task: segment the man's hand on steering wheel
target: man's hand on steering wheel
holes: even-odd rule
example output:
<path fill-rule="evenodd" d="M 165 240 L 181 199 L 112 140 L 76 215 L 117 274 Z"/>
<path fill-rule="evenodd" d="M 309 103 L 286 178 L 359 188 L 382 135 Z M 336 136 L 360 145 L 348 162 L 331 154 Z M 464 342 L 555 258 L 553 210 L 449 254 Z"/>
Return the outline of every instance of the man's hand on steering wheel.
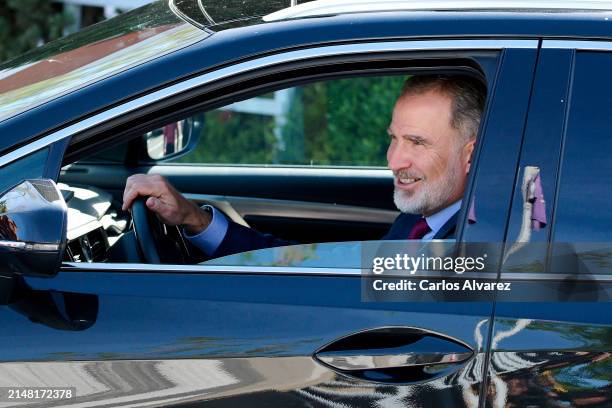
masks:
<path fill-rule="evenodd" d="M 182 226 L 186 232 L 193 235 L 199 233 L 205 229 L 211 221 L 211 217 L 209 213 L 200 209 L 196 204 L 188 200 L 183 196 L 163 177 L 159 175 L 136 174 L 131 176 L 127 179 L 123 197 L 123 210 L 129 209 L 136 198 L 140 196 L 147 197 L 146 206 L 149 210 L 155 213 L 164 224 L 171 226 Z"/>

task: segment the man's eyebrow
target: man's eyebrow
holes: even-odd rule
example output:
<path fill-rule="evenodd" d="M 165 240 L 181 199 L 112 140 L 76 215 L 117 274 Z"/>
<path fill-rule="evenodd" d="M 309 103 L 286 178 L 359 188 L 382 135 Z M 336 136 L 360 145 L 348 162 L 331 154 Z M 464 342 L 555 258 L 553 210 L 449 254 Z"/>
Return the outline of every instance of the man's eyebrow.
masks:
<path fill-rule="evenodd" d="M 427 144 L 428 140 L 424 137 L 419 135 L 411 134 L 404 134 L 400 136 L 395 135 L 388 127 L 387 132 L 389 136 L 393 136 L 400 137 L 421 143 Z"/>
<path fill-rule="evenodd" d="M 428 143 L 427 139 L 419 135 L 407 134 L 408 135 L 404 135 L 404 137 L 409 139 L 412 141 L 414 141 L 425 144 Z"/>

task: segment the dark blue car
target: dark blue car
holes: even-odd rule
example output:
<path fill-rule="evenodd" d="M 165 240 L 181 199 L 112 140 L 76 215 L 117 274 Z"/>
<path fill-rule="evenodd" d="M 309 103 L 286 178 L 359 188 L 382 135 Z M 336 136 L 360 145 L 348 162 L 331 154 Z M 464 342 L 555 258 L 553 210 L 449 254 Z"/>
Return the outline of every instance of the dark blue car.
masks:
<path fill-rule="evenodd" d="M 601 1 L 412 2 L 408 1 L 246 1 L 161 0 L 48 44 L 0 66 L 0 406 L 369 407 L 612 407 L 612 191 L 612 6 Z M 485 268 L 475 271 L 417 269 L 408 276 L 421 290 L 385 296 L 370 292 L 373 279 L 366 261 L 398 214 L 393 202 L 393 176 L 386 167 L 387 129 L 393 103 L 408 75 L 462 74 L 486 85 L 487 98 L 454 239 L 417 243 L 414 252 L 443 250 L 457 264 L 458 256 L 486 256 Z M 137 173 L 160 174 L 197 204 L 212 204 L 233 221 L 296 243 L 204 260 L 176 228 L 164 225 L 141 205 L 129 212 L 120 210 L 126 178 Z M 463 288 L 463 294 L 452 293 L 454 283 Z"/>

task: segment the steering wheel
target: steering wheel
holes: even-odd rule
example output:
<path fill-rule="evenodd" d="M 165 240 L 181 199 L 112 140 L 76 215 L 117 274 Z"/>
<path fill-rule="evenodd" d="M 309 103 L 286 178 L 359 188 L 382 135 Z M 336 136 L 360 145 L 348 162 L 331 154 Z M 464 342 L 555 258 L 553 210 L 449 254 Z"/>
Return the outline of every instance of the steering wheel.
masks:
<path fill-rule="evenodd" d="M 176 226 L 168 226 L 161 222 L 157 215 L 148 209 L 146 202 L 147 197 L 139 197 L 132 203 L 132 217 L 134 230 L 138 247 L 142 258 L 146 263 L 155 264 L 185 264 L 189 262 L 190 256 L 188 248 L 178 227 Z"/>

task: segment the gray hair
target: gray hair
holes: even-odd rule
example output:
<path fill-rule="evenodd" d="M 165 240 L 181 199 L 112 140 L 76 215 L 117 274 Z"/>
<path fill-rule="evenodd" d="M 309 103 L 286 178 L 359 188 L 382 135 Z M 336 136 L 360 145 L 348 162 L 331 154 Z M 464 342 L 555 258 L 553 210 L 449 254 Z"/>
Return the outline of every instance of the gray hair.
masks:
<path fill-rule="evenodd" d="M 486 94 L 486 88 L 480 81 L 468 76 L 454 75 L 412 75 L 405 81 L 400 98 L 409 95 L 419 95 L 431 90 L 437 90 L 452 97 L 451 118 L 451 126 L 462 134 L 465 142 L 476 138 L 485 102 Z"/>

